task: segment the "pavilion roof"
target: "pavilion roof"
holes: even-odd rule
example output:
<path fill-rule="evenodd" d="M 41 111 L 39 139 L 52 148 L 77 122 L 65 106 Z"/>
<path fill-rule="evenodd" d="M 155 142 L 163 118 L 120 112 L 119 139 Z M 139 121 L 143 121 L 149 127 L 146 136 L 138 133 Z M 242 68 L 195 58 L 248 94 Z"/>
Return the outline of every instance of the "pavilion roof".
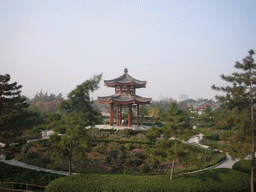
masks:
<path fill-rule="evenodd" d="M 146 87 L 146 85 L 147 81 L 144 81 L 138 80 L 132 77 L 128 74 L 128 70 L 126 67 L 124 70 L 124 74 L 117 78 L 109 80 L 104 80 L 105 85 L 109 87 L 115 87 L 117 85 L 132 85 L 136 88 L 139 88 Z"/>
<path fill-rule="evenodd" d="M 195 110 L 196 110 L 204 106 L 209 105 L 213 106 L 214 108 L 212 109 L 218 108 L 220 104 L 220 103 L 212 101 L 201 101 L 197 102 L 191 102 L 187 103 L 186 107 L 193 108 Z"/>
<path fill-rule="evenodd" d="M 103 103 L 109 103 L 132 104 L 150 104 L 152 98 L 146 98 L 136 95 L 124 94 L 120 94 L 118 95 L 114 95 L 102 97 L 98 97 L 98 102 Z"/>

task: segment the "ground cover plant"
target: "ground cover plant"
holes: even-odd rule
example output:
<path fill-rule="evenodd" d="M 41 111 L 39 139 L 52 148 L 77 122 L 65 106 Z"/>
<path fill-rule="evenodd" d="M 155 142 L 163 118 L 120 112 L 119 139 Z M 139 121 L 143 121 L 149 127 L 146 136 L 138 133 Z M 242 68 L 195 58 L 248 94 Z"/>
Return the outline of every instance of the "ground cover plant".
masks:
<path fill-rule="evenodd" d="M 250 191 L 250 175 L 245 173 L 229 169 L 216 169 L 190 174 L 184 174 L 176 176 L 173 180 L 170 180 L 168 176 L 164 175 L 150 176 L 142 176 L 120 175 L 89 174 L 81 175 L 75 175 L 63 178 L 58 179 L 50 183 L 47 187 L 46 192 L 70 192 L 74 191 L 78 192 L 95 191 L 125 191 L 129 192 L 142 191 L 163 191 L 161 192 L 169 191 L 176 192 L 185 191 L 189 192 L 190 191 L 230 191 L 234 191 L 238 192 L 243 191 Z"/>

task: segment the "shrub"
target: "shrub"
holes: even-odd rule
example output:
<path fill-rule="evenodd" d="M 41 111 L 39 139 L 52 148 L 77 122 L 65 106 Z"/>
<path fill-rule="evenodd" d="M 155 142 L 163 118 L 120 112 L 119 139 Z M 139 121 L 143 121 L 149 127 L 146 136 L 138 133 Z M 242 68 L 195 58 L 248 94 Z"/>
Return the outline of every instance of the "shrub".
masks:
<path fill-rule="evenodd" d="M 148 140 L 146 136 L 143 134 L 140 133 L 135 136 L 135 140 L 145 141 Z"/>
<path fill-rule="evenodd" d="M 106 153 L 106 149 L 107 147 L 105 143 L 103 142 L 102 142 L 98 144 L 93 148 L 93 151 L 96 151 L 102 154 L 105 154 Z"/>
<path fill-rule="evenodd" d="M 125 162 L 125 165 L 128 166 L 138 166 L 144 163 L 144 161 L 142 159 L 138 158 L 134 157 L 136 158 L 127 158 Z"/>
<path fill-rule="evenodd" d="M 140 173 L 146 173 L 150 172 L 150 167 L 147 163 L 143 163 L 140 167 Z"/>
<path fill-rule="evenodd" d="M 118 130 L 117 135 L 123 137 L 127 137 L 125 138 L 129 137 L 134 134 L 134 131 L 131 129 L 124 129 L 122 130 Z"/>
<path fill-rule="evenodd" d="M 146 138 L 150 140 L 151 141 L 155 140 L 158 136 L 157 134 L 152 132 L 153 133 L 147 133 Z"/>
<path fill-rule="evenodd" d="M 211 133 L 210 136 L 211 139 L 215 141 L 218 141 L 220 139 L 220 135 L 217 133 Z"/>
<path fill-rule="evenodd" d="M 251 160 L 241 160 L 237 162 L 233 165 L 232 169 L 243 172 L 250 174 L 251 174 Z M 254 167 L 254 172 L 256 172 L 256 167 Z"/>
<path fill-rule="evenodd" d="M 168 191 L 174 192 L 187 191 L 185 192 L 200 191 L 208 192 L 217 191 L 234 191 L 239 192 L 250 191 L 250 177 L 248 174 L 233 170 L 229 169 L 216 169 L 190 174 L 185 174 L 177 176 L 170 182 L 169 175 L 146 176 L 118 175 L 88 174 L 84 175 L 75 175 L 68 177 L 58 179 L 51 182 L 48 186 L 46 190 L 48 192 L 63 192 L 84 191 L 82 192 L 91 191 L 118 191 L 135 192 L 142 191 L 146 192 L 155 191 L 167 192 Z"/>

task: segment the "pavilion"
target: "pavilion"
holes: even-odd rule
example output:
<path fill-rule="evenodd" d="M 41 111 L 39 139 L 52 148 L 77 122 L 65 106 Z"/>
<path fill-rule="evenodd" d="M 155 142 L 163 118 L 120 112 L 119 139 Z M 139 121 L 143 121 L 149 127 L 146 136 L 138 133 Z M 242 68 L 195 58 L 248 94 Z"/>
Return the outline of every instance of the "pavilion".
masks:
<path fill-rule="evenodd" d="M 130 127 L 132 123 L 132 108 L 137 108 L 137 128 L 139 125 L 139 106 L 142 105 L 150 104 L 152 99 L 150 98 L 146 98 L 136 95 L 136 88 L 145 88 L 147 82 L 145 81 L 138 80 L 132 77 L 128 74 L 128 70 L 126 67 L 124 70 L 124 74 L 117 78 L 110 80 L 104 80 L 105 86 L 115 88 L 115 94 L 110 96 L 100 97 L 98 97 L 98 102 L 101 103 L 105 103 L 110 104 L 110 126 L 112 126 L 113 122 L 113 116 L 114 108 L 118 109 L 117 110 L 116 119 L 116 126 L 123 126 L 122 121 L 122 109 L 127 107 L 129 111 L 128 116 L 128 127 Z"/>

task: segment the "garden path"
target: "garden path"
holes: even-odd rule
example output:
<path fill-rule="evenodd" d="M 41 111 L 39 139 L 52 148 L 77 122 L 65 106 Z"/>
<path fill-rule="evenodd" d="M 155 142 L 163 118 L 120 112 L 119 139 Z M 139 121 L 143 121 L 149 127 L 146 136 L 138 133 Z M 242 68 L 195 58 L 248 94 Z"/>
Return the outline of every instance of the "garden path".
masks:
<path fill-rule="evenodd" d="M 60 171 L 53 170 L 49 169 L 36 166 L 30 165 L 14 160 L 15 159 L 9 160 L 5 160 L 5 156 L 1 155 L 3 156 L 0 156 L 0 161 L 8 164 L 11 165 L 22 167 L 28 169 L 30 169 L 38 171 L 42 171 L 46 172 L 53 173 L 61 175 L 65 175 L 68 176 L 69 174 L 68 172 Z"/>

